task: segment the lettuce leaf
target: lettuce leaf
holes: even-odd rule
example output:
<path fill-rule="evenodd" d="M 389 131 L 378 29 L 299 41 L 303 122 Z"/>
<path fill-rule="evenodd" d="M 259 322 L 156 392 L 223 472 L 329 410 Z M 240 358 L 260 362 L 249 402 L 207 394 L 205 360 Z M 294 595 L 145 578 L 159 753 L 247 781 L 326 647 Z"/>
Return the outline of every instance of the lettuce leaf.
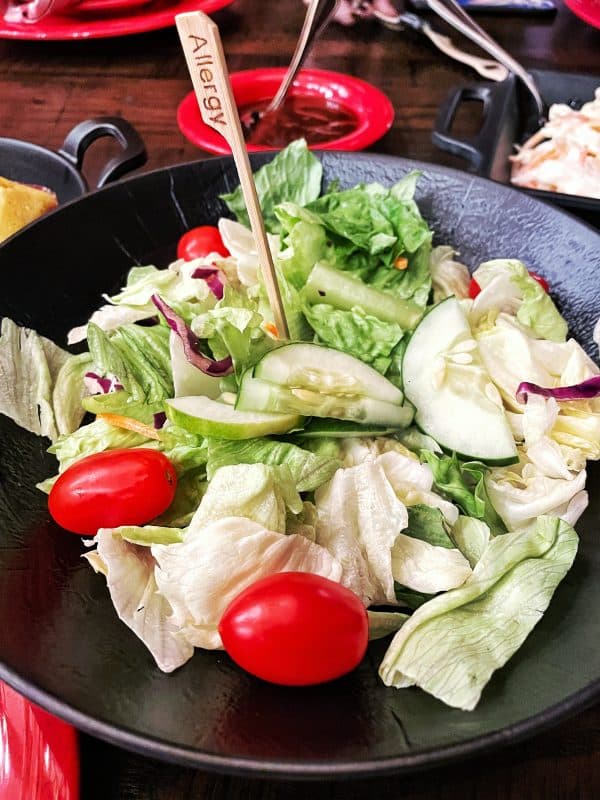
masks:
<path fill-rule="evenodd" d="M 289 472 L 285 467 L 270 467 L 263 464 L 236 464 L 219 468 L 212 478 L 196 512 L 192 518 L 189 527 L 190 531 L 194 531 L 216 520 L 232 516 L 242 516 L 257 523 L 268 530 L 285 533 L 288 508 L 293 514 L 299 514 L 303 509 L 303 505 Z"/>
<path fill-rule="evenodd" d="M 72 434 L 61 436 L 47 451 L 55 455 L 59 463 L 59 472 L 62 472 L 78 460 L 91 454 L 115 449 L 124 449 L 143 446 L 149 446 L 156 449 L 157 443 L 140 434 L 113 426 L 101 419 L 96 420 L 81 427 Z"/>
<path fill-rule="evenodd" d="M 408 618 L 409 615 L 396 611 L 368 610 L 369 632 L 369 639 L 370 641 L 386 637 L 399 630 Z"/>
<path fill-rule="evenodd" d="M 134 417 L 148 423 L 152 422 L 153 414 L 162 409 L 163 400 L 174 395 L 174 390 L 170 358 L 169 329 L 161 325 L 146 327 L 135 325 L 125 325 L 112 335 L 107 334 L 91 322 L 88 326 L 88 342 L 95 372 L 104 375 L 115 375 L 123 386 L 123 390 L 86 398 L 83 406 L 93 413 L 116 413 Z"/>
<path fill-rule="evenodd" d="M 498 259 L 481 264 L 473 275 L 482 290 L 474 301 L 470 317 L 477 319 L 490 309 L 515 314 L 520 323 L 530 328 L 537 337 L 556 342 L 565 342 L 568 329 L 567 321 L 562 317 L 548 293 L 543 288 L 530 274 L 522 262 L 510 259 Z"/>
<path fill-rule="evenodd" d="M 385 373 L 391 364 L 391 353 L 404 335 L 402 328 L 396 323 L 386 322 L 367 314 L 361 309 L 357 307 L 349 311 L 338 309 L 323 302 L 310 306 L 304 306 L 304 315 L 321 342 L 350 354 L 371 365 L 380 372 Z"/>
<path fill-rule="evenodd" d="M 207 439 L 208 449 L 207 474 L 210 480 L 222 466 L 237 464 L 262 464 L 270 466 L 285 466 L 289 471 L 298 492 L 313 491 L 330 479 L 333 474 L 340 465 L 337 452 L 332 456 L 329 452 L 318 454 L 290 442 L 264 438 L 237 441 L 217 439 Z"/>
<path fill-rule="evenodd" d="M 395 604 L 394 583 L 392 572 L 392 548 L 399 534 L 408 525 L 408 514 L 405 506 L 398 498 L 379 459 L 365 461 L 353 467 L 338 470 L 330 481 L 315 492 L 315 502 L 317 510 L 317 542 L 327 548 L 334 558 L 341 563 L 343 570 L 342 583 L 356 593 L 367 607 L 374 604 Z"/>
<path fill-rule="evenodd" d="M 463 462 L 454 454 L 450 456 L 437 454 L 423 449 L 420 454 L 422 459 L 428 464 L 433 473 L 434 483 L 438 491 L 461 508 L 466 515 L 485 521 L 493 532 L 502 533 L 507 530 L 488 495 L 484 478 L 488 469 L 484 464 L 475 461 Z"/>
<path fill-rule="evenodd" d="M 300 139 L 293 142 L 277 154 L 273 160 L 263 166 L 253 174 L 266 229 L 273 234 L 279 231 L 280 224 L 274 212 L 275 206 L 284 201 L 290 201 L 303 206 L 318 198 L 321 190 L 322 166 L 318 159 L 309 151 L 304 140 Z M 239 222 L 249 227 L 249 220 L 241 188 L 239 187 L 231 193 L 220 196 Z"/>
<path fill-rule="evenodd" d="M 439 509 L 426 505 L 418 504 L 408 508 L 408 527 L 405 533 L 410 536 L 436 546 L 451 549 L 455 548 L 455 544 L 448 534 L 447 526 L 446 526 L 443 515 Z"/>
<path fill-rule="evenodd" d="M 180 632 L 172 617 L 172 609 L 167 599 L 159 592 L 155 575 L 155 561 L 148 547 L 129 543 L 116 531 L 101 528 L 96 538 L 98 550 L 88 554 L 93 567 L 95 558 L 103 568 L 112 602 L 119 617 L 140 639 L 150 651 L 160 669 L 168 674 L 183 664 L 193 656 L 193 647 Z"/>
<path fill-rule="evenodd" d="M 258 301 L 247 296 L 244 291 L 225 287 L 223 297 L 213 309 L 196 317 L 192 323 L 192 330 L 199 338 L 207 340 L 215 358 L 220 359 L 230 355 L 233 360 L 236 374 L 238 378 L 244 370 L 253 365 L 267 352 L 278 343 L 266 334 L 262 327 L 266 321 L 259 311 Z"/>
<path fill-rule="evenodd" d="M 469 562 L 470 566 L 473 568 L 481 558 L 490 541 L 491 535 L 490 529 L 485 522 L 468 516 L 460 515 L 457 520 L 452 529 L 452 537 L 458 548 Z"/>
<path fill-rule="evenodd" d="M 528 529 L 492 539 L 470 576 L 463 585 L 434 598 L 417 609 L 392 640 L 380 668 L 380 674 L 385 684 L 399 688 L 416 685 L 451 706 L 471 711 L 478 703 L 481 693 L 494 671 L 505 664 L 522 644 L 544 613 L 556 588 L 569 569 L 576 554 L 578 542 L 577 535 L 570 525 L 555 518 L 541 517 Z"/>
<path fill-rule="evenodd" d="M 398 535 L 392 549 L 392 573 L 395 582 L 419 593 L 432 594 L 449 590 L 461 585 L 471 575 L 471 569 L 467 561 L 458 549 L 434 545 L 403 532 Z"/>
<path fill-rule="evenodd" d="M 81 361 L 74 362 L 71 355 L 48 339 L 27 328 L 18 326 L 11 319 L 3 318 L 0 332 L 0 411 L 22 427 L 38 435 L 46 436 L 54 441 L 61 433 L 78 426 L 84 411 L 77 408 L 77 401 L 81 399 L 82 391 L 80 387 L 75 399 L 64 394 L 64 389 L 71 384 L 73 374 L 77 374 Z"/>
<path fill-rule="evenodd" d="M 441 245 L 433 248 L 430 254 L 430 261 L 429 265 L 431 273 L 433 289 L 433 302 L 437 303 L 446 298 L 453 295 L 459 299 L 467 298 L 471 276 L 467 267 L 455 259 L 456 253 L 452 247 Z"/>
<path fill-rule="evenodd" d="M 155 572 L 158 589 L 173 609 L 172 623 L 191 645 L 212 649 L 223 647 L 217 627 L 221 616 L 234 597 L 260 578 L 276 573 L 290 571 L 310 572 L 340 582 L 341 566 L 326 550 L 303 536 L 283 534 L 267 530 L 252 520 L 236 516 L 220 519 L 202 527 L 190 528 L 183 542 L 171 545 L 154 545 L 151 549 L 157 563 Z"/>

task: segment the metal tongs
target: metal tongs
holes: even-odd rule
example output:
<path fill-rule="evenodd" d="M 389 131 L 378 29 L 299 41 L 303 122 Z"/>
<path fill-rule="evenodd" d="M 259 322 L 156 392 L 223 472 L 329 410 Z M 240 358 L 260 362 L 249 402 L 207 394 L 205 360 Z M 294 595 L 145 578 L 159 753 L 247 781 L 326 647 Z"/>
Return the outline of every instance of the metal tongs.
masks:
<path fill-rule="evenodd" d="M 480 75 L 487 80 L 500 81 L 506 79 L 508 72 L 501 64 L 495 61 L 478 57 L 459 49 L 449 37 L 434 30 L 426 20 L 414 13 L 402 12 L 396 14 L 386 13 L 365 0 L 353 0 L 353 8 L 355 15 L 363 17 L 373 17 L 386 27 L 392 30 L 400 31 L 407 28 L 423 34 L 442 52 L 457 61 L 472 67 Z"/>
<path fill-rule="evenodd" d="M 547 108 L 533 79 L 520 63 L 518 62 L 481 28 L 459 4 L 456 0 L 426 0 L 428 7 L 432 11 L 494 58 L 520 79 L 530 93 L 535 103 L 539 124 L 543 125 L 547 118 Z"/>

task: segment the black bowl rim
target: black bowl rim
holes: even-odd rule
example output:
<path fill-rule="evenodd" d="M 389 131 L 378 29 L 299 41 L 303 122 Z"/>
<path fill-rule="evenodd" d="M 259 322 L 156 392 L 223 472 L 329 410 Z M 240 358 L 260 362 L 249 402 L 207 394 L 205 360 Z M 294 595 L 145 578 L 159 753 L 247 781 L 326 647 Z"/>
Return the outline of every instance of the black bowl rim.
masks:
<path fill-rule="evenodd" d="M 591 706 L 600 696 L 600 677 L 559 702 L 528 718 L 485 735 L 472 737 L 455 744 L 426 749 L 418 753 L 358 761 L 349 760 L 336 762 L 276 760 L 234 756 L 229 757 L 171 743 L 151 735 L 141 735 L 123 727 L 117 727 L 75 709 L 52 694 L 23 679 L 0 660 L 0 678 L 25 697 L 83 732 L 147 757 L 194 768 L 235 775 L 272 779 L 327 780 L 381 776 L 397 773 L 408 773 L 435 767 L 508 746 L 545 731 Z M 377 152 L 330 151 L 315 151 L 316 156 L 329 154 L 360 160 L 401 163 L 409 168 L 443 174 L 463 180 L 488 183 L 497 191 L 524 196 L 518 189 L 483 177 L 445 166 Z M 156 175 L 209 161 L 233 162 L 230 155 L 179 163 L 138 174 L 71 200 L 44 216 L 45 221 L 74 203 L 92 199 L 97 193 L 111 191 L 122 183 L 150 180 Z M 591 225 L 551 203 L 530 196 L 531 202 L 551 208 L 553 213 L 567 217 L 578 226 L 597 237 L 600 251 L 600 233 Z M 250 154 L 251 166 L 272 160 L 277 151 Z M 37 220 L 0 245 L 0 256 L 4 246 L 41 221 Z"/>
<path fill-rule="evenodd" d="M 69 172 L 81 188 L 82 194 L 87 192 L 87 186 L 83 175 L 63 156 L 58 152 L 43 146 L 23 140 L 6 137 L 0 137 L 0 148 L 4 145 L 15 147 L 28 151 L 34 151 L 42 156 L 47 158 L 52 161 L 57 162 Z M 61 203 L 60 208 L 64 207 L 67 203 Z M 69 202 L 80 199 L 81 198 L 77 197 Z"/>

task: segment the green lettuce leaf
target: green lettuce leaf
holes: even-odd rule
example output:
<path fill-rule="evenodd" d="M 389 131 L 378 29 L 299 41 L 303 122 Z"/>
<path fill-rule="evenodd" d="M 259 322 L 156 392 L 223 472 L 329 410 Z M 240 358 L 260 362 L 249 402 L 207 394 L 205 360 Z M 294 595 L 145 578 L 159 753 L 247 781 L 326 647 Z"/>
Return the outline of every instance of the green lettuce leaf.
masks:
<path fill-rule="evenodd" d="M 454 454 L 452 456 L 434 453 L 423 449 L 420 453 L 421 459 L 429 465 L 433 473 L 435 487 L 443 495 L 462 509 L 465 514 L 485 521 L 494 533 L 504 533 L 506 529 L 488 496 L 484 479 L 488 468 L 484 464 L 475 461 L 463 462 Z"/>
<path fill-rule="evenodd" d="M 192 433 L 176 425 L 170 424 L 159 431 L 160 447 L 164 453 L 174 465 L 179 475 L 189 470 L 193 470 L 202 467 L 205 471 L 208 458 L 208 450 L 207 441 L 204 437 Z"/>
<path fill-rule="evenodd" d="M 399 606 L 415 610 L 435 596 L 435 594 L 419 592 L 409 588 L 395 581 L 394 586 L 396 599 Z"/>
<path fill-rule="evenodd" d="M 162 409 L 162 401 L 174 394 L 169 345 L 169 329 L 160 325 L 145 327 L 132 324 L 122 326 L 115 334 L 109 335 L 91 322 L 88 326 L 88 342 L 95 371 L 102 375 L 115 375 L 123 387 L 121 391 L 85 398 L 83 406 L 92 413 L 116 413 L 136 418 L 148 423 L 152 422 L 153 414 Z"/>
<path fill-rule="evenodd" d="M 148 547 L 154 544 L 160 544 L 167 545 L 177 543 L 183 541 L 184 537 L 184 533 L 177 528 L 154 525 L 146 525 L 144 526 L 122 526 L 111 529 L 112 534 L 121 536 L 123 540 L 136 545 Z"/>
<path fill-rule="evenodd" d="M 277 259 L 278 265 L 287 279 L 295 288 L 300 289 L 304 286 L 311 270 L 318 261 L 326 259 L 329 247 L 325 230 L 317 215 L 292 203 L 283 203 L 275 208 L 275 213 L 282 227 L 281 235 L 284 241 L 284 248 L 279 254 Z"/>
<path fill-rule="evenodd" d="M 237 441 L 218 439 L 208 439 L 208 455 L 207 472 L 210 480 L 222 466 L 237 464 L 262 464 L 270 466 L 285 466 L 289 471 L 298 492 L 313 491 L 328 480 L 340 466 L 337 446 L 334 452 L 315 453 L 290 442 L 264 438 Z"/>
<path fill-rule="evenodd" d="M 267 352 L 278 343 L 267 335 L 262 328 L 265 320 L 259 309 L 259 302 L 242 291 L 225 286 L 223 297 L 212 310 L 198 316 L 192 321 L 192 329 L 199 338 L 206 339 L 215 358 L 221 359 L 231 354 L 237 376 L 254 364 Z"/>
<path fill-rule="evenodd" d="M 408 507 L 408 528 L 404 533 L 412 537 L 436 546 L 451 549 L 455 549 L 455 544 L 448 534 L 447 526 L 442 513 L 439 509 L 426 505 L 419 504 Z"/>
<path fill-rule="evenodd" d="M 391 353 L 403 337 L 403 330 L 397 323 L 381 321 L 376 317 L 367 314 L 358 307 L 349 311 L 337 309 L 323 302 L 311 306 L 307 304 L 304 308 L 304 315 L 321 342 L 350 354 L 373 366 L 384 374 L 392 363 Z"/>
<path fill-rule="evenodd" d="M 380 674 L 385 684 L 399 688 L 416 685 L 451 706 L 470 711 L 477 705 L 484 688 L 494 671 L 504 665 L 523 643 L 546 609 L 556 588 L 571 566 L 577 551 L 578 539 L 572 527 L 558 518 L 540 517 L 533 526 L 525 530 L 497 537 L 490 542 L 469 578 L 463 585 L 434 598 L 417 609 L 392 640 L 380 668 Z"/>
<path fill-rule="evenodd" d="M 293 142 L 275 156 L 273 160 L 254 173 L 255 184 L 266 228 L 270 233 L 279 232 L 280 224 L 274 212 L 275 206 L 287 200 L 303 206 L 318 198 L 321 190 L 322 172 L 321 162 L 308 150 L 305 140 L 301 139 Z M 241 188 L 239 186 L 234 192 L 220 196 L 239 222 L 249 227 L 249 220 Z"/>
<path fill-rule="evenodd" d="M 408 615 L 400 612 L 392 611 L 372 610 L 367 610 L 369 626 L 369 640 L 374 640 L 382 638 L 397 632 L 408 618 Z"/>

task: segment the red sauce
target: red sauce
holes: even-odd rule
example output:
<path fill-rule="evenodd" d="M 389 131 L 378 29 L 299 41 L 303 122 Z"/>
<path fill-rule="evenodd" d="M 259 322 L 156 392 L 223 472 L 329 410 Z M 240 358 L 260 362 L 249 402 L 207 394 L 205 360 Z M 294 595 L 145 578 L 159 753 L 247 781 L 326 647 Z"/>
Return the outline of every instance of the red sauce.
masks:
<path fill-rule="evenodd" d="M 245 131 L 246 140 L 250 143 L 276 147 L 283 147 L 298 138 L 304 138 L 309 145 L 329 142 L 347 135 L 356 129 L 358 121 L 355 115 L 348 109 L 321 96 L 298 96 L 292 95 L 287 97 L 282 106 L 275 112 L 260 118 L 258 122 Z M 249 120 L 257 116 L 268 107 L 270 99 L 239 107 L 241 120 Z"/>

